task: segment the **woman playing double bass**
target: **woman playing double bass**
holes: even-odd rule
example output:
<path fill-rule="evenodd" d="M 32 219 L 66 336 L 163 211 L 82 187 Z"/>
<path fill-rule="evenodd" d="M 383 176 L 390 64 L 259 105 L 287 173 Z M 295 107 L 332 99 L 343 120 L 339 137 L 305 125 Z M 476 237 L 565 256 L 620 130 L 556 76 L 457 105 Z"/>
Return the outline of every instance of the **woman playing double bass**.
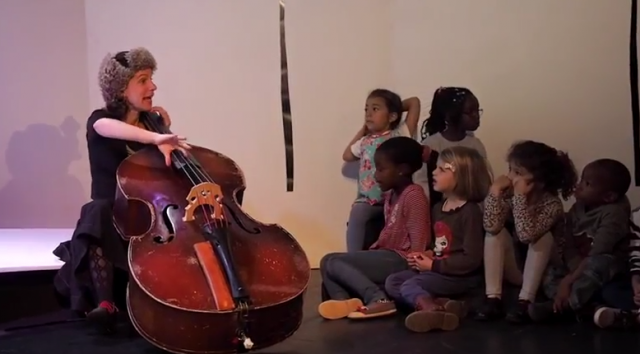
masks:
<path fill-rule="evenodd" d="M 190 149 L 184 138 L 174 134 L 159 134 L 146 130 L 140 119 L 145 112 L 156 111 L 161 115 L 166 126 L 170 126 L 169 115 L 160 107 L 153 107 L 153 96 L 157 87 L 153 81 L 153 75 L 156 69 L 156 61 L 150 52 L 143 47 L 107 55 L 101 64 L 98 79 L 105 107 L 94 111 L 88 119 L 86 136 L 92 182 L 91 187 L 91 201 L 82 207 L 76 228 L 70 241 L 63 242 L 53 252 L 65 263 L 55 277 L 56 291 L 69 302 L 70 308 L 83 314 L 106 330 L 110 328 L 118 310 L 114 303 L 114 272 L 118 269 L 128 272 L 127 246 L 113 225 L 113 204 L 117 185 L 116 171 L 121 162 L 131 154 L 145 146 L 154 145 L 162 152 L 168 165 L 171 151 Z"/>

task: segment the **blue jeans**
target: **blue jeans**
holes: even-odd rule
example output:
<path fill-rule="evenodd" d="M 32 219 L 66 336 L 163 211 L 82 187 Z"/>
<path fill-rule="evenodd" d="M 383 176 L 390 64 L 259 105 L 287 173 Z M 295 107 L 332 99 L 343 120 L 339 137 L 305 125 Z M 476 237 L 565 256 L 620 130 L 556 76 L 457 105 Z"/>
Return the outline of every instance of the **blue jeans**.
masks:
<path fill-rule="evenodd" d="M 481 284 L 482 280 L 482 275 L 465 277 L 457 276 L 449 276 L 427 271 L 423 272 L 419 272 L 412 270 L 407 270 L 390 275 L 385 282 L 385 289 L 388 295 L 396 301 L 401 301 L 412 307 L 416 305 L 416 300 L 422 296 L 428 296 L 432 298 L 442 297 L 457 296 L 465 294 Z"/>
<path fill-rule="evenodd" d="M 630 311 L 637 308 L 633 300 L 633 289 L 631 283 L 631 278 L 627 273 L 618 277 L 604 286 L 601 293 L 602 300 L 606 306 L 619 309 L 625 311 Z"/>
<path fill-rule="evenodd" d="M 347 225 L 346 240 L 347 248 L 347 252 L 353 252 L 362 251 L 364 248 L 366 232 L 366 226 L 368 221 L 383 214 L 383 206 L 379 205 L 372 205 L 365 202 L 355 202 L 352 206 Z"/>
<path fill-rule="evenodd" d="M 592 301 L 600 292 L 604 285 L 610 282 L 615 276 L 621 272 L 624 263 L 612 255 L 598 255 L 585 258 L 587 262 L 584 270 L 572 284 L 569 304 L 573 310 L 579 310 Z M 569 274 L 569 269 L 563 265 L 561 266 L 551 266 L 546 269 L 543 284 L 543 288 L 546 296 L 550 299 L 554 298 L 558 290 L 561 281 L 565 276 Z"/>
<path fill-rule="evenodd" d="M 320 262 L 320 272 L 324 286 L 330 299 L 337 300 L 345 300 L 355 296 L 361 299 L 366 303 L 370 303 L 387 298 L 380 285 L 384 283 L 385 279 L 391 274 L 407 269 L 408 265 L 406 259 L 393 250 L 368 250 L 349 253 L 331 253 L 324 256 Z"/>

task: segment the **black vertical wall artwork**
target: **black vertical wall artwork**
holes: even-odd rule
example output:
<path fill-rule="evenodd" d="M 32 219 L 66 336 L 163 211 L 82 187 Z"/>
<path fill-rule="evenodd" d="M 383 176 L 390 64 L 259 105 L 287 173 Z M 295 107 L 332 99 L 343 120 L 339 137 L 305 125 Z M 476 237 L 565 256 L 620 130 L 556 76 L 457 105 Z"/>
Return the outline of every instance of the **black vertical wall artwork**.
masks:
<path fill-rule="evenodd" d="M 287 192 L 292 192 L 294 184 L 294 160 L 293 149 L 291 109 L 290 101 L 288 77 L 288 70 L 286 44 L 285 33 L 285 5 L 283 1 L 280 1 L 280 41 L 281 63 L 281 95 L 282 115 L 284 135 L 285 156 L 286 166 L 286 188 Z"/>
<path fill-rule="evenodd" d="M 630 41 L 629 46 L 630 52 L 629 60 L 630 58 L 630 87 L 631 93 L 632 115 L 633 142 L 634 156 L 634 176 L 636 186 L 640 186 L 640 107 L 639 94 L 638 71 L 637 33 L 637 22 L 638 0 L 632 0 L 630 28 Z"/>

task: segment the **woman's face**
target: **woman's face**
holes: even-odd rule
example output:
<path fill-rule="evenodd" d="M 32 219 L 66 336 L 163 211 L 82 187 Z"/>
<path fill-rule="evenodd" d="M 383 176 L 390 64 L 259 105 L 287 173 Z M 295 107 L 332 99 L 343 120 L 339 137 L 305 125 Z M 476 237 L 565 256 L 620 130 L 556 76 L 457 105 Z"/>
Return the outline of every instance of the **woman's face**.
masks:
<path fill-rule="evenodd" d="M 124 92 L 124 95 L 131 109 L 141 112 L 150 111 L 153 106 L 153 99 L 154 93 L 157 87 L 153 81 L 152 76 L 153 73 L 151 69 L 138 71 L 129 82 Z"/>

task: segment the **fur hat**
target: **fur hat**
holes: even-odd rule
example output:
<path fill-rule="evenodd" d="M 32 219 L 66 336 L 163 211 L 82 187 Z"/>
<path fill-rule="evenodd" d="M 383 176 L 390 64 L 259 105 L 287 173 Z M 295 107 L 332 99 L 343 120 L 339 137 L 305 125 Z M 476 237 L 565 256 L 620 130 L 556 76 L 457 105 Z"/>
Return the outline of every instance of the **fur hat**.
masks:
<path fill-rule="evenodd" d="M 138 71 L 149 69 L 155 72 L 157 68 L 156 60 L 148 50 L 142 47 L 120 52 L 114 55 L 110 53 L 104 58 L 100 66 L 98 80 L 103 98 L 107 106 L 115 105 L 123 100 L 123 93 L 129 82 Z"/>

